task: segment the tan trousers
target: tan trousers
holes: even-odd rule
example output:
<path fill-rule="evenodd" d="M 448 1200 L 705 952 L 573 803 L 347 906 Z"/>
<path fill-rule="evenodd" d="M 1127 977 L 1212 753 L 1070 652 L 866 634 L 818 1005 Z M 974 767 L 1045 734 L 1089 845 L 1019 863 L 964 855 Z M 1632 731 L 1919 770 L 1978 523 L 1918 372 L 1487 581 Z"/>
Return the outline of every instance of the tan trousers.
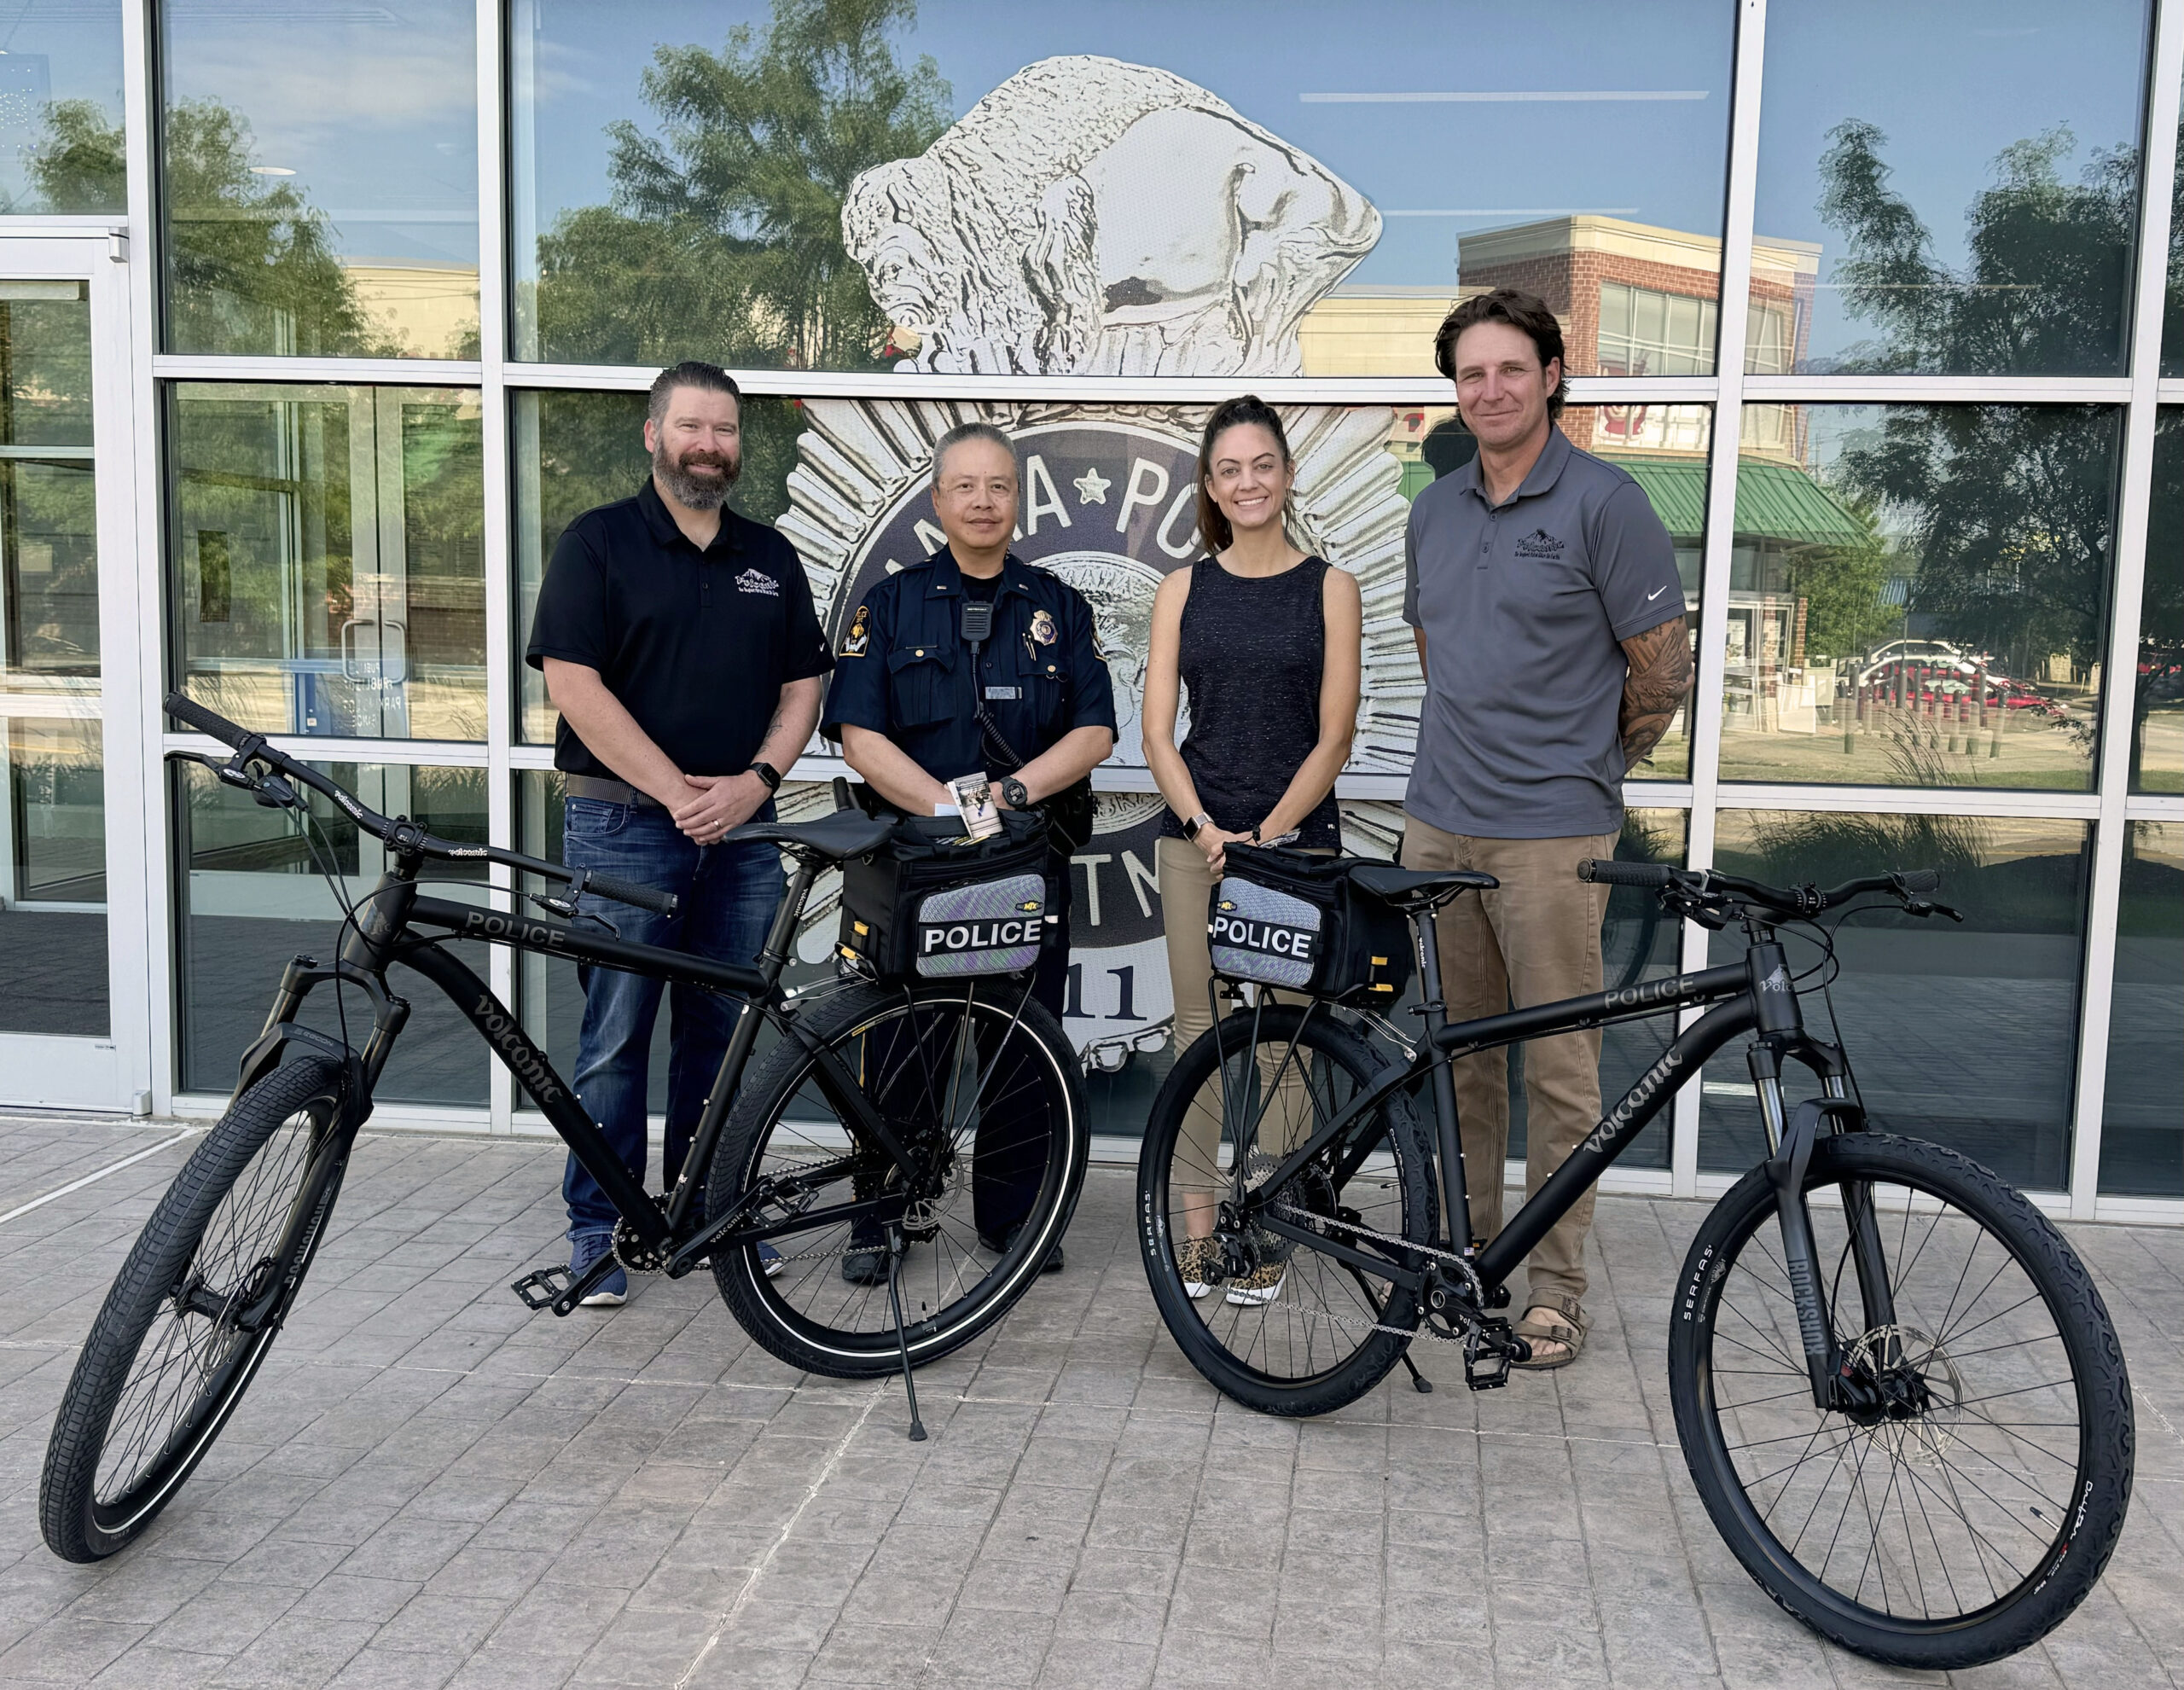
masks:
<path fill-rule="evenodd" d="M 1579 862 L 1612 857 L 1618 835 L 1500 840 L 1452 834 L 1407 815 L 1402 865 L 1418 869 L 1463 868 L 1496 875 L 1499 891 L 1463 894 L 1438 912 L 1438 940 L 1449 1019 L 1457 1022 L 1603 990 L 1601 931 L 1608 889 L 1577 880 Z M 1528 1130 L 1525 1192 L 1529 1199 L 1599 1120 L 1600 1031 L 1596 1029 L 1529 1042 L 1524 1046 Z M 1473 1236 L 1490 1241 L 1503 1225 L 1503 1169 L 1509 1135 L 1507 1052 L 1496 1048 L 1457 1061 L 1454 1075 Z M 1558 1294 L 1582 1298 L 1588 1284 L 1583 1251 L 1594 1204 L 1589 1189 L 1561 1218 L 1529 1257 L 1530 1303 Z"/>
<path fill-rule="evenodd" d="M 1163 837 L 1155 842 L 1174 1012 L 1174 1048 L 1177 1055 L 1212 1027 L 1207 989 L 1211 973 L 1207 925 L 1210 893 L 1217 880 L 1199 849 L 1189 841 Z M 1183 1205 L 1191 1236 L 1210 1236 L 1213 1217 L 1211 1193 L 1225 1188 L 1219 1170 L 1223 1098 L 1217 1073 L 1193 1100 L 1172 1163 L 1175 1185 L 1184 1193 Z M 1312 1123 L 1310 1099 L 1295 1064 L 1287 1064 L 1277 1090 L 1258 1124 L 1258 1151 L 1281 1156 L 1308 1135 Z M 1270 1081 L 1285 1048 L 1260 1059 L 1263 1083 Z M 1302 1001 L 1270 993 L 1275 1002 Z"/>

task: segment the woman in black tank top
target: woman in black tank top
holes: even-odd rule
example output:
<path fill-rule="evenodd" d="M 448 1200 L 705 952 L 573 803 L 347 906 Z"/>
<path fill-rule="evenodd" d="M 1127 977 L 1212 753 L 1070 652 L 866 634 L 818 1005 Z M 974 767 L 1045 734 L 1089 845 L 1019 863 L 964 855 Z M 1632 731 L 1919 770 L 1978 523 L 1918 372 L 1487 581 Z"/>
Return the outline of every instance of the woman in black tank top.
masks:
<path fill-rule="evenodd" d="M 1198 460 L 1199 534 L 1208 556 L 1165 579 L 1155 599 L 1141 720 L 1146 755 L 1168 810 L 1157 851 L 1178 1053 L 1211 1026 L 1207 909 L 1228 843 L 1243 841 L 1332 851 L 1340 845 L 1334 781 L 1348 757 L 1359 702 L 1362 603 L 1353 578 L 1292 545 L 1287 534 L 1294 466 L 1279 415 L 1253 395 L 1221 404 L 1208 421 Z M 1177 1254 L 1191 1296 L 1204 1297 L 1212 1284 L 1193 1272 L 1213 1227 L 1222 1130 L 1217 1095 L 1195 1101 L 1174 1160 L 1185 1235 Z M 1229 1302 L 1268 1304 L 1281 1293 L 1279 1265 L 1228 1285 Z M 1187 706 L 1190 728 L 1180 750 L 1174 742 L 1180 704 Z M 1258 1147 L 1278 1154 L 1289 1146 L 1265 1142 Z"/>

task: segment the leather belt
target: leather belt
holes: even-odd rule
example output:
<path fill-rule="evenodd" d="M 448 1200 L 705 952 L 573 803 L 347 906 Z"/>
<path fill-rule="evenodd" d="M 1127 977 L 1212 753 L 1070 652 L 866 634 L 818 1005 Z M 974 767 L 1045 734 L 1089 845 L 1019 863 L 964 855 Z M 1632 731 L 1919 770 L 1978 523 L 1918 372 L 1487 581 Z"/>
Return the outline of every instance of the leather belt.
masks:
<path fill-rule="evenodd" d="M 566 773 L 564 776 L 565 794 L 569 797 L 584 799 L 637 808 L 665 808 L 655 799 L 626 782 L 613 779 Z"/>

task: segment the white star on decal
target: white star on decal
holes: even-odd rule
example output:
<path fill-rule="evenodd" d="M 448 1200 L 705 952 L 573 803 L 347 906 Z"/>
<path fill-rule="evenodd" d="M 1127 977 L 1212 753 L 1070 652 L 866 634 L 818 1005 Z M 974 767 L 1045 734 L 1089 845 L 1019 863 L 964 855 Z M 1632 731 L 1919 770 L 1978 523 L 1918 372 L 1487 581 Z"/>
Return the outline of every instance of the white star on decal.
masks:
<path fill-rule="evenodd" d="M 1104 505 L 1106 491 L 1112 484 L 1110 480 L 1101 476 L 1095 467 L 1089 468 L 1085 474 L 1073 480 L 1080 504 L 1099 503 Z"/>

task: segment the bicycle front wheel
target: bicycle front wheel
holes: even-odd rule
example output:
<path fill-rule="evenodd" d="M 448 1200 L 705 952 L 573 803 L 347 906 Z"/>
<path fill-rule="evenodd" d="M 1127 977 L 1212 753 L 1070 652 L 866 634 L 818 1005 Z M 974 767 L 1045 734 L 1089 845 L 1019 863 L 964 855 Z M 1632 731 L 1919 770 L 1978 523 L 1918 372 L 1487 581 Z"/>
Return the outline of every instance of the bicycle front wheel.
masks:
<path fill-rule="evenodd" d="M 1089 1134 L 1076 1058 L 1060 1025 L 1013 979 L 959 985 L 847 989 L 803 1012 L 811 1045 L 834 1059 L 925 1171 L 915 1190 L 880 1149 L 852 1133 L 818 1081 L 819 1057 L 799 1039 L 784 1038 L 745 1086 L 723 1130 L 707 1178 L 706 1217 L 728 1215 L 756 1193 L 746 1224 L 792 1228 L 804 1217 L 875 1199 L 902 1199 L 900 1292 L 909 1356 L 915 1366 L 950 1353 L 998 1320 L 1031 1286 L 1066 1229 L 1083 1184 Z M 712 1269 L 729 1310 L 758 1343 L 793 1368 L 839 1378 L 877 1377 L 900 1364 L 887 1270 L 894 1228 L 856 1217 L 779 1232 L 780 1270 L 770 1278 L 755 1242 L 716 1253 Z"/>
<path fill-rule="evenodd" d="M 321 1234 L 340 1176 L 318 1156 L 341 1120 L 341 1069 L 332 1060 L 310 1056 L 275 1071 L 245 1090 L 183 1168 L 139 1235 L 88 1335 L 55 1422 L 41 1480 L 41 1530 L 49 1548 L 69 1561 L 92 1561 L 116 1553 L 147 1529 L 209 1449 L 258 1371 L 278 1331 Z"/>
<path fill-rule="evenodd" d="M 1287 1223 L 1374 1257 L 1402 1258 L 1403 1242 L 1430 1243 L 1438 1208 L 1414 1111 L 1398 1091 L 1368 1109 L 1281 1188 L 1261 1193 L 1281 1159 L 1337 1118 L 1385 1072 L 1387 1064 L 1365 1039 L 1318 1006 L 1249 1009 L 1230 1015 L 1179 1055 L 1153 1104 L 1141 1149 L 1138 1194 L 1141 1251 L 1162 1319 L 1190 1362 L 1223 1393 L 1258 1411 L 1286 1415 L 1326 1414 L 1371 1391 L 1398 1362 L 1419 1320 L 1417 1298 L 1390 1278 L 1240 1217 L 1246 1193 Z"/>
<path fill-rule="evenodd" d="M 2114 1549 L 2128 1505 L 2135 1454 L 2129 1385 L 2112 1323 L 2084 1265 L 2023 1194 L 1960 1154 L 1927 1142 L 1858 1131 L 1820 1139 L 1805 1182 L 1824 1311 L 1841 1356 L 1840 1408 L 1815 1407 L 1780 1232 L 1775 1191 L 1764 1168 L 1752 1170 L 1711 1212 L 1687 1254 L 1671 1326 L 1669 1372 L 1678 1432 L 1694 1483 L 1719 1531 L 1751 1575 L 1781 1606 L 1833 1642 L 1887 1664 L 1934 1670 L 1966 1668 L 2018 1652 L 2052 1631 L 2089 1592 Z"/>

